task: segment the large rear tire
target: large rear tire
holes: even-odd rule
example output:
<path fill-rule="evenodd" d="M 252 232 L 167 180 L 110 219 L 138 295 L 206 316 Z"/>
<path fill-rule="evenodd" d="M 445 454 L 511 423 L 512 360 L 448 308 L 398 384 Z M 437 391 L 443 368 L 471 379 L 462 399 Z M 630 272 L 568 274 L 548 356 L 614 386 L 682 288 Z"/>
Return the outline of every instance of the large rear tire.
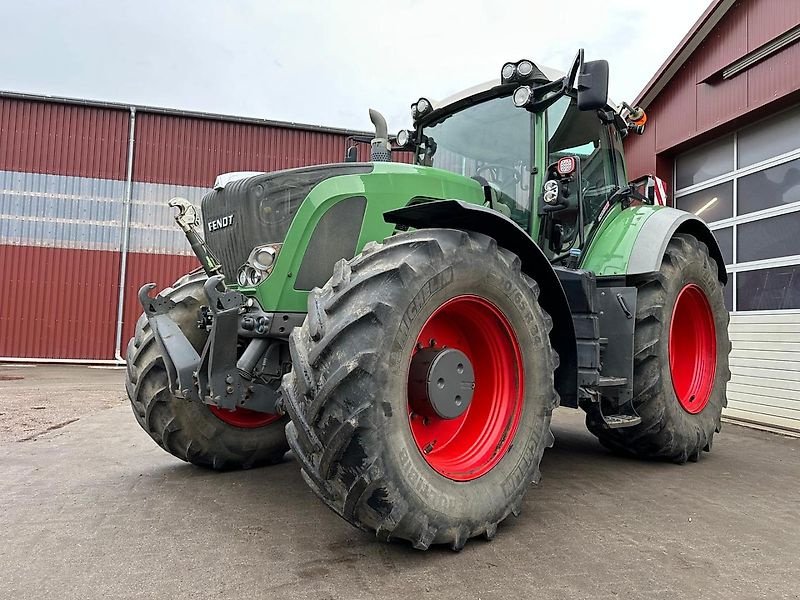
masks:
<path fill-rule="evenodd" d="M 352 524 L 385 540 L 407 540 L 420 550 L 432 544 L 447 544 L 457 551 L 473 536 L 494 537 L 498 524 L 510 514 L 518 515 L 528 487 L 539 480 L 539 465 L 544 449 L 554 441 L 548 425 L 557 399 L 552 375 L 559 359 L 548 341 L 552 322 L 538 303 L 538 285 L 520 271 L 520 259 L 483 234 L 438 229 L 399 234 L 380 244 L 369 244 L 352 262 L 339 261 L 330 282 L 310 294 L 308 319 L 290 337 L 293 370 L 283 378 L 285 406 L 293 421 L 287 427 L 287 439 L 300 461 L 305 480 L 327 505 Z M 431 410 L 433 396 L 416 393 L 427 372 L 429 389 L 467 390 L 466 406 L 457 394 L 450 408 L 460 414 L 444 416 Z M 425 356 L 459 356 L 437 381 Z M 420 364 L 424 365 L 422 379 L 414 379 Z M 459 388 L 450 388 L 450 377 L 457 379 Z"/>
<path fill-rule="evenodd" d="M 643 420 L 638 426 L 619 429 L 607 429 L 589 413 L 586 425 L 604 446 L 622 453 L 648 459 L 662 459 L 680 463 L 698 459 L 702 451 L 710 451 L 714 434 L 720 431 L 722 408 L 727 405 L 726 386 L 730 376 L 728 361 L 730 346 L 727 327 L 729 319 L 716 264 L 710 257 L 706 246 L 692 235 L 676 234 L 668 245 L 659 272 L 636 278 L 635 284 L 638 289 L 634 349 L 634 406 Z"/>
<path fill-rule="evenodd" d="M 175 397 L 170 390 L 163 359 L 146 318 L 143 314 L 137 323 L 134 337 L 129 342 L 127 349 L 127 366 L 126 389 L 137 422 L 160 447 L 180 459 L 200 466 L 221 470 L 248 468 L 279 462 L 288 449 L 284 429 L 288 418 L 245 410 L 229 411 Z M 181 278 L 170 288 L 160 293 L 177 303 L 170 315 L 197 350 L 201 351 L 209 334 L 196 326 L 200 305 L 208 303 L 203 288 L 206 277 L 202 271 L 195 271 Z"/>

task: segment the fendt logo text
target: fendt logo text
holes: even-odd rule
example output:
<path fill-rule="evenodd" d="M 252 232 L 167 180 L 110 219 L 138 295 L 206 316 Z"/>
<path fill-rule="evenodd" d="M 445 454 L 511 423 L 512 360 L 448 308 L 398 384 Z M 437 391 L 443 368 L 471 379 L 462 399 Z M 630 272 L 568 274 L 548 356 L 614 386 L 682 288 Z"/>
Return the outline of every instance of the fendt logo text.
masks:
<path fill-rule="evenodd" d="M 215 219 L 208 222 L 208 231 L 211 232 L 225 228 L 233 224 L 234 215 L 231 214 L 226 216 Z"/>

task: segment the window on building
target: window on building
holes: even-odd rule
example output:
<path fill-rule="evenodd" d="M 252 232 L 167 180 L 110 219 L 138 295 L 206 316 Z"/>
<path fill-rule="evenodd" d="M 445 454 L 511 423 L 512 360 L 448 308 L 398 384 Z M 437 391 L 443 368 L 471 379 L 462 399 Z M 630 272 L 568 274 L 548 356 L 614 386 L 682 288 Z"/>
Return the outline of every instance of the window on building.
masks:
<path fill-rule="evenodd" d="M 737 261 L 741 263 L 795 255 L 800 256 L 800 211 L 748 222 L 737 226 Z"/>
<path fill-rule="evenodd" d="M 734 145 L 733 136 L 728 136 L 681 155 L 676 160 L 676 174 L 675 189 L 677 190 L 698 184 L 733 171 L 734 167 Z"/>
<path fill-rule="evenodd" d="M 747 175 L 738 179 L 738 214 L 744 214 L 779 206 L 790 204 L 800 201 L 800 158 L 770 168 Z M 796 143 L 800 143 L 800 137 Z"/>
<path fill-rule="evenodd" d="M 800 106 L 775 116 L 765 121 L 760 122 L 741 130 L 738 134 L 738 168 L 743 168 L 800 148 Z"/>
<path fill-rule="evenodd" d="M 708 223 L 733 217 L 733 182 L 726 182 L 675 199 L 675 206 L 679 209 L 694 213 Z"/>
<path fill-rule="evenodd" d="M 800 106 L 765 121 L 760 122 L 677 157 L 675 163 L 675 207 L 694 213 L 707 222 L 718 240 L 729 274 L 729 283 L 725 290 L 725 302 L 729 309 L 739 311 L 800 309 Z"/>
<path fill-rule="evenodd" d="M 800 309 L 800 264 L 741 272 L 737 274 L 737 309 L 746 311 L 751 310 L 771 310 Z"/>

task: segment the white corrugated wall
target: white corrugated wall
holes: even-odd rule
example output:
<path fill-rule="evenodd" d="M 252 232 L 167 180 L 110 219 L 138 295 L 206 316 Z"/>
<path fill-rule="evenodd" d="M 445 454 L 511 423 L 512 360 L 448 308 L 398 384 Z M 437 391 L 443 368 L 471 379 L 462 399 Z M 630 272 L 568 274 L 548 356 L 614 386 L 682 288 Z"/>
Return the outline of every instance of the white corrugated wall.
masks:
<path fill-rule="evenodd" d="M 728 388 L 728 406 L 724 414 L 729 418 L 791 430 L 800 432 L 800 311 L 775 311 L 777 312 L 732 313 L 729 328 L 732 350 L 730 357 L 731 378 Z"/>

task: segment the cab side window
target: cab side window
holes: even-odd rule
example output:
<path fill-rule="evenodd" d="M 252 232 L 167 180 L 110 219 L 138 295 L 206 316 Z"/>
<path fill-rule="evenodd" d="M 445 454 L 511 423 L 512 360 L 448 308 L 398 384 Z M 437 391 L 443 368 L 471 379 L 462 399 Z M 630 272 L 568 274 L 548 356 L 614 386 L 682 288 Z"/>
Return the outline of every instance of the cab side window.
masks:
<path fill-rule="evenodd" d="M 617 166 L 619 150 L 614 148 L 613 139 L 609 127 L 600 120 L 596 111 L 578 111 L 575 99 L 564 96 L 548 108 L 546 112 L 548 143 L 548 166 L 564 156 L 572 155 L 579 157 L 581 170 L 581 188 L 583 192 L 584 207 L 584 222 L 587 227 L 597 218 L 613 193 L 624 183 L 624 162 Z"/>

